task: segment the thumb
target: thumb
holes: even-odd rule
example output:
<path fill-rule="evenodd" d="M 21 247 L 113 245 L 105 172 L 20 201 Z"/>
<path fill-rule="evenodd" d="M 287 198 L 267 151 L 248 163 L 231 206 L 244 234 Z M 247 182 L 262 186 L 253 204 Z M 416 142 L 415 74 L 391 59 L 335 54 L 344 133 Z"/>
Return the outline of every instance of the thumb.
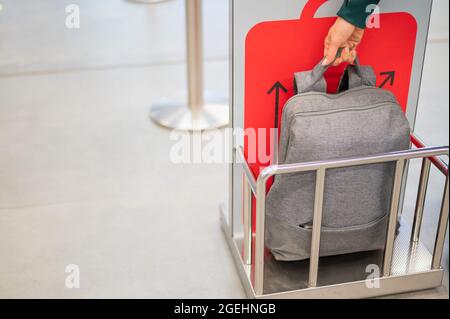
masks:
<path fill-rule="evenodd" d="M 339 49 L 339 45 L 335 43 L 330 43 L 328 47 L 325 51 L 325 58 L 322 64 L 324 66 L 329 65 L 335 61 L 337 53 Z"/>

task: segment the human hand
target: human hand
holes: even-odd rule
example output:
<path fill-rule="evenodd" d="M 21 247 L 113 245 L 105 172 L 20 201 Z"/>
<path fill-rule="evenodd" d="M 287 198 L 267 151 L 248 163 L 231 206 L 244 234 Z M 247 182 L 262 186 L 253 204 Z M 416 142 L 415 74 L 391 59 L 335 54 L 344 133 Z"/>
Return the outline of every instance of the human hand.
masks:
<path fill-rule="evenodd" d="M 324 54 L 325 58 L 322 65 L 331 65 L 336 66 L 344 62 L 354 63 L 357 53 L 356 49 L 363 37 L 364 33 L 364 29 L 356 27 L 344 19 L 339 17 L 329 32 L 325 40 L 324 47 L 325 45 Z M 340 57 L 336 58 L 339 48 L 343 48 Z"/>

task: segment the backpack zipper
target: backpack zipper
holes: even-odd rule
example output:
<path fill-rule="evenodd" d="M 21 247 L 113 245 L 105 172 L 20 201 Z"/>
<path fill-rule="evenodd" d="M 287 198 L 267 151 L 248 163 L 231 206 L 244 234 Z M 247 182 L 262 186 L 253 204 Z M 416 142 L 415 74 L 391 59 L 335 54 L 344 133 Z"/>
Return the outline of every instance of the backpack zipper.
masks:
<path fill-rule="evenodd" d="M 352 89 L 336 94 L 330 94 L 322 92 L 309 92 L 297 94 L 293 96 L 289 99 L 287 100 L 286 105 L 294 99 L 299 97 L 314 96 L 322 96 L 332 100 L 336 99 L 340 97 L 345 96 L 348 94 L 363 91 L 373 91 L 380 90 L 380 89 L 376 87 L 364 86 Z"/>
<path fill-rule="evenodd" d="M 335 110 L 321 111 L 300 112 L 295 114 L 293 118 L 298 117 L 307 117 L 325 115 L 334 114 L 344 112 L 346 112 L 357 111 L 355 112 L 369 110 L 378 108 L 384 106 L 393 105 L 396 103 L 390 102 L 381 102 L 376 104 L 356 107 L 349 107 Z"/>
<path fill-rule="evenodd" d="M 359 111 L 364 111 L 378 108 L 384 106 L 390 105 L 394 105 L 396 103 L 390 102 L 381 102 L 374 105 L 369 105 L 357 107 L 349 107 L 341 109 L 336 110 L 322 111 L 300 112 L 294 114 L 291 118 L 289 122 L 288 128 L 291 127 L 293 119 L 294 120 L 298 117 L 308 117 L 333 114 L 344 112 Z"/>

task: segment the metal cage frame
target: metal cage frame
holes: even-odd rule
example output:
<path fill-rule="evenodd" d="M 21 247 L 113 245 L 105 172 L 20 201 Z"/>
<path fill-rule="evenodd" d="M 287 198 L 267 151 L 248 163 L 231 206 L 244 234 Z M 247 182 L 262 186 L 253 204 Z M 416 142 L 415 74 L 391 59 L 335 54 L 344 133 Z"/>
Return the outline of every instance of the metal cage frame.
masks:
<path fill-rule="evenodd" d="M 449 216 L 448 166 L 439 157 L 449 155 L 449 147 L 427 147 L 413 134 L 410 139 L 418 149 L 359 157 L 282 165 L 272 165 L 263 170 L 256 180 L 245 158 L 242 146 L 235 148 L 235 160 L 242 168 L 245 176 L 243 192 L 244 197 L 243 214 L 244 231 L 242 250 L 235 242 L 232 227 L 227 222 L 222 211 L 222 225 L 248 297 L 256 298 L 365 298 L 440 287 L 445 273 L 441 265 Z M 318 287 L 318 278 L 322 224 L 324 191 L 327 170 L 332 169 L 383 163 L 396 162 L 394 182 L 390 210 L 388 217 L 387 237 L 384 251 L 380 281 L 381 285 L 380 289 L 369 289 L 366 281 L 356 281 Z M 264 294 L 264 272 L 266 187 L 270 178 L 279 175 L 305 172 L 316 172 L 316 182 L 312 235 L 308 287 L 304 289 Z M 405 170 L 409 160 L 422 159 L 422 169 L 419 183 L 411 242 L 418 242 L 424 213 L 424 207 L 431 166 L 433 163 L 446 178 L 436 238 L 430 270 L 399 275 L 391 273 L 397 224 L 399 214 Z M 254 235 L 252 229 L 252 200 L 254 195 L 256 199 L 256 230 Z"/>

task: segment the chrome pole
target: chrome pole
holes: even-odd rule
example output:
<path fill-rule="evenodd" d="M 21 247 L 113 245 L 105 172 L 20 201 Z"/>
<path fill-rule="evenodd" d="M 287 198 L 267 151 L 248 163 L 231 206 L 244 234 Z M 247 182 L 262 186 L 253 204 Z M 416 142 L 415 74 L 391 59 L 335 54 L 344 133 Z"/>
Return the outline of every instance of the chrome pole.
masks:
<path fill-rule="evenodd" d="M 429 179 L 431 167 L 431 162 L 429 158 L 424 158 L 423 160 L 420 178 L 416 205 L 415 210 L 414 220 L 412 234 L 412 242 L 418 242 L 419 240 L 422 223 L 426 197 Z"/>
<path fill-rule="evenodd" d="M 365 157 L 353 157 L 345 159 L 318 161 L 278 165 L 272 166 L 272 170 L 276 167 L 277 174 L 284 174 L 297 173 L 316 170 L 322 168 L 330 169 L 341 168 L 356 166 L 394 162 L 401 160 L 405 161 L 408 160 L 427 157 L 440 156 L 448 156 L 449 148 L 447 147 L 432 147 L 430 148 L 424 148 L 412 151 L 411 150 L 381 154 L 373 155 Z"/>
<path fill-rule="evenodd" d="M 393 186 L 389 219 L 387 234 L 386 239 L 386 244 L 384 253 L 383 270 L 383 276 L 387 277 L 391 275 L 392 262 L 397 228 L 400 201 L 402 184 L 405 165 L 405 160 L 398 160 L 396 164 L 394 182 Z"/>
<path fill-rule="evenodd" d="M 434 269 L 441 269 L 441 264 L 445 242 L 445 239 L 449 217 L 449 179 L 447 175 L 446 181 L 443 200 L 441 210 L 438 228 L 433 256 L 432 267 Z"/>
<path fill-rule="evenodd" d="M 276 166 L 272 166 L 265 169 L 261 172 L 257 181 L 256 204 L 256 225 L 255 248 L 255 263 L 254 267 L 255 271 L 254 282 L 255 295 L 263 295 L 264 289 L 264 263 L 265 241 L 265 225 L 266 193 L 266 187 L 268 179 L 272 176 L 276 174 L 277 169 Z"/>
<path fill-rule="evenodd" d="M 244 154 L 244 150 L 242 146 L 238 146 L 240 147 L 236 147 L 235 152 L 236 150 L 236 159 L 241 165 L 244 171 L 244 175 L 246 178 L 251 188 L 252 192 L 256 195 L 257 191 L 257 184 L 253 174 Z"/>
<path fill-rule="evenodd" d="M 205 103 L 204 99 L 203 80 L 203 46 L 202 23 L 202 0 L 186 0 L 186 26 L 187 48 L 187 64 L 188 96 L 187 103 L 181 103 L 174 101 L 165 100 L 155 103 L 152 107 L 150 113 L 150 118 L 157 123 L 167 128 L 190 131 L 197 130 L 205 130 L 223 127 L 229 124 L 229 105 L 221 99 L 217 98 L 213 101 Z"/>
<path fill-rule="evenodd" d="M 309 279 L 308 286 L 312 288 L 317 286 L 318 273 L 320 253 L 321 232 L 322 226 L 324 193 L 325 183 L 326 169 L 319 169 L 316 174 L 316 185 L 315 194 L 314 209 L 313 224 L 311 245 Z"/>
<path fill-rule="evenodd" d="M 187 57 L 188 79 L 188 106 L 196 119 L 198 110 L 203 104 L 203 59 L 202 18 L 202 4 L 201 0 L 187 0 L 186 5 L 186 15 Z"/>
<path fill-rule="evenodd" d="M 252 265 L 252 233 L 253 235 L 252 226 L 252 191 L 248 181 L 244 177 L 244 191 L 243 189 L 244 197 L 244 201 L 243 199 L 244 205 L 243 209 L 244 225 L 244 234 L 243 255 L 243 260 L 246 265 Z"/>

